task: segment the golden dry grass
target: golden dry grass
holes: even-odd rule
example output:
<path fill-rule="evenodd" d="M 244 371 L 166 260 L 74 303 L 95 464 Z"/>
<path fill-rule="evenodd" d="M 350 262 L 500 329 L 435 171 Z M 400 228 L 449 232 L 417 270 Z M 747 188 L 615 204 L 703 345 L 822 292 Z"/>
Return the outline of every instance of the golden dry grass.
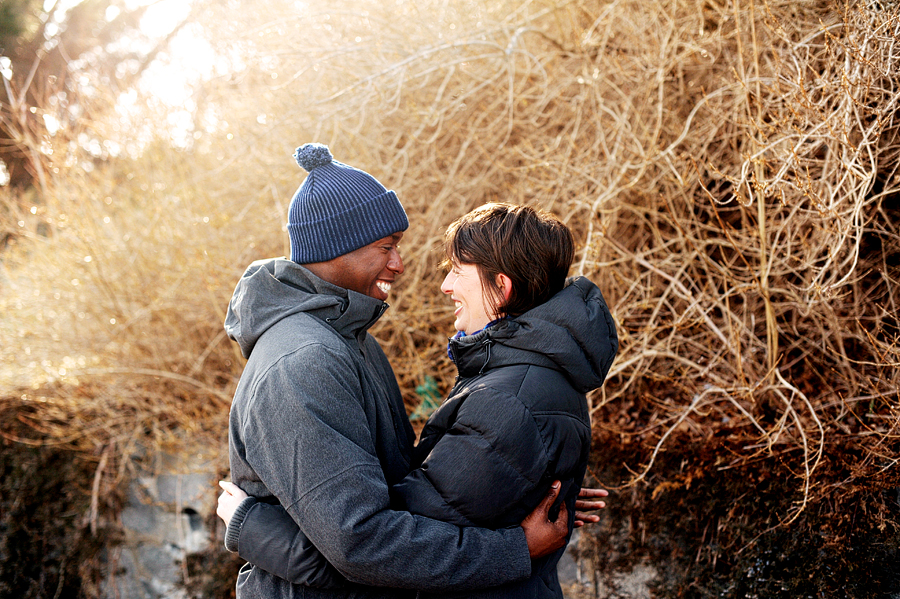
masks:
<path fill-rule="evenodd" d="M 590 397 L 595 428 L 642 442 L 650 455 L 622 485 L 641 482 L 673 438 L 728 434 L 732 447 L 720 467 L 800 455 L 801 468 L 793 473 L 805 499 L 783 518 L 795 518 L 816 488 L 816 467 L 831 438 L 851 439 L 861 450 L 860 475 L 895 466 L 898 458 L 883 448 L 899 435 L 898 256 L 900 21 L 895 5 L 743 0 L 460 2 L 334 2 L 297 13 L 287 1 L 244 13 L 239 23 L 213 6 L 205 17 L 221 48 L 240 58 L 242 70 L 209 82 L 196 96 L 198 117 L 218 124 L 197 133 L 192 149 L 180 151 L 156 141 L 138 158 L 98 161 L 86 172 L 84 152 L 60 136 L 53 139 L 56 168 L 43 195 L 11 201 L 2 225 L 15 242 L 2 253 L 2 407 L 34 427 L 33 442 L 73 445 L 102 464 L 97 480 L 121 478 L 138 448 L 196 445 L 223 457 L 227 408 L 243 362 L 220 326 L 234 284 L 249 261 L 287 252 L 286 205 L 303 175 L 289 155 L 307 140 L 328 143 L 337 159 L 369 171 L 399 193 L 412 222 L 403 244 L 407 272 L 391 297 L 392 308 L 375 331 L 390 356 L 411 409 L 420 401 L 414 388 L 431 374 L 445 391 L 453 373 L 444 351 L 451 313 L 439 291 L 438 248 L 445 225 L 474 206 L 494 200 L 537 205 L 561 215 L 575 232 L 580 249 L 573 274 L 586 274 L 602 287 L 619 327 L 621 348 L 605 387 Z M 87 123 L 88 132 L 102 139 L 112 123 Z"/>

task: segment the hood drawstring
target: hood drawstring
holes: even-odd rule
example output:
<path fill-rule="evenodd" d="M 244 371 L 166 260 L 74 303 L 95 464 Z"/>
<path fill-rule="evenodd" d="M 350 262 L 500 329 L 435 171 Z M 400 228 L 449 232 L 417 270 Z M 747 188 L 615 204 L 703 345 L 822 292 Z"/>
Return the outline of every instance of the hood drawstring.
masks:
<path fill-rule="evenodd" d="M 453 353 L 452 349 L 452 345 L 453 340 L 456 340 L 466 335 L 463 331 L 458 331 L 455 335 L 448 340 L 447 353 L 450 360 L 454 363 L 456 363 L 456 359 Z"/>
<path fill-rule="evenodd" d="M 482 345 L 486 347 L 486 358 L 484 362 L 479 371 L 479 375 L 482 375 L 490 360 L 491 354 L 491 347 L 493 344 L 493 340 L 489 337 L 482 340 Z"/>
<path fill-rule="evenodd" d="M 468 336 L 464 331 L 457 331 L 449 340 L 447 348 L 447 353 L 451 361 L 455 363 L 456 359 L 452 350 L 452 341 Z M 488 323 L 481 329 L 471 334 L 471 335 L 475 335 L 487 329 L 509 317 L 505 316 L 494 320 Z M 488 362 L 490 358 L 490 345 L 493 341 L 489 338 L 486 338 L 482 343 L 482 345 L 488 345 Z M 487 364 L 487 360 L 479 373 L 482 374 Z"/>

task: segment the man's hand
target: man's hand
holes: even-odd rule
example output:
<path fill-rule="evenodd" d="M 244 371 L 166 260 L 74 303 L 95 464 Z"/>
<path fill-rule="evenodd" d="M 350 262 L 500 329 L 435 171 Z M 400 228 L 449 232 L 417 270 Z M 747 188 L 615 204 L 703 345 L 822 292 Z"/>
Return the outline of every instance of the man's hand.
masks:
<path fill-rule="evenodd" d="M 242 489 L 230 482 L 224 481 L 219 481 L 219 486 L 223 489 L 223 493 L 218 497 L 217 515 L 225 522 L 226 526 L 230 523 L 232 517 L 238 506 L 248 495 Z"/>
<path fill-rule="evenodd" d="M 567 524 L 568 520 L 567 508 L 564 502 L 561 504 L 559 513 L 555 522 L 549 521 L 549 511 L 560 491 L 560 481 L 554 481 L 544 499 L 523 521 L 521 525 L 525 533 L 531 559 L 543 557 L 557 550 L 565 545 L 568 528 Z"/>
<path fill-rule="evenodd" d="M 584 511 L 601 509 L 606 507 L 605 501 L 594 501 L 595 498 L 604 497 L 608 497 L 608 492 L 602 489 L 582 488 L 576 501 L 575 506 L 576 510 L 574 526 L 577 528 L 589 523 L 597 523 L 600 519 L 599 515 L 585 513 Z"/>

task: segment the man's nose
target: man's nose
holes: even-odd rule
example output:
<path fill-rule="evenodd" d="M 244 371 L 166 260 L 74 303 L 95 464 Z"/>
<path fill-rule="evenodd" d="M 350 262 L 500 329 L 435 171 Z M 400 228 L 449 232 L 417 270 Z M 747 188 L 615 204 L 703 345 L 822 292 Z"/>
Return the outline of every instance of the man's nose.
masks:
<path fill-rule="evenodd" d="M 392 250 L 390 258 L 387 265 L 387 268 L 398 275 L 404 273 L 404 267 L 402 258 L 398 249 L 396 248 Z"/>

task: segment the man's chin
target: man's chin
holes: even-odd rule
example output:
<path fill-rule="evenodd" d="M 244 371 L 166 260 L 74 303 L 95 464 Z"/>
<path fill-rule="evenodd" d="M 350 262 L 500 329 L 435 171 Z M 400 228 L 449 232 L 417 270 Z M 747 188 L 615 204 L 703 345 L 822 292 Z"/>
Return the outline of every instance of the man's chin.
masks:
<path fill-rule="evenodd" d="M 389 295 L 377 287 L 373 287 L 368 294 L 371 297 L 380 301 L 385 301 L 388 299 Z"/>
<path fill-rule="evenodd" d="M 387 283 L 382 283 L 380 284 L 376 283 L 372 288 L 371 296 L 381 300 L 381 301 L 385 301 L 389 295 L 391 288 L 391 284 Z"/>

